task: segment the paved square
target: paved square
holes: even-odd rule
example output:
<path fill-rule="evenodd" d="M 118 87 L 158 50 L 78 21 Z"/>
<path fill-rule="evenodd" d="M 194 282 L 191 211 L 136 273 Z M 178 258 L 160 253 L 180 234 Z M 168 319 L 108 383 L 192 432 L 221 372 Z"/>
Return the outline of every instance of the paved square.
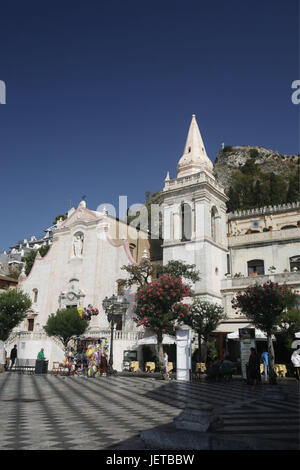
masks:
<path fill-rule="evenodd" d="M 299 385 L 294 379 L 282 379 L 280 383 L 288 395 L 288 400 L 267 402 L 263 398 L 263 385 L 254 390 L 237 379 L 229 383 L 217 383 L 209 384 L 205 382 L 189 383 L 167 382 L 146 378 L 117 376 L 94 379 L 16 374 L 7 372 L 0 375 L 0 450 L 46 450 L 63 449 L 68 450 L 131 449 L 141 449 L 140 431 L 171 423 L 187 404 L 209 403 L 217 407 L 224 421 L 225 425 L 222 431 L 233 436 L 245 436 L 271 440 L 286 449 L 299 449 Z"/>

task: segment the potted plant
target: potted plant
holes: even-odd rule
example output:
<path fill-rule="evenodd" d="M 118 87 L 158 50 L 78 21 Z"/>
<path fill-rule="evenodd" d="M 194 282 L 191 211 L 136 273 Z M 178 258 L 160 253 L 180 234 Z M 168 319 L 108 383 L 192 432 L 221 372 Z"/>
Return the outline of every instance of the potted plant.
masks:
<path fill-rule="evenodd" d="M 263 232 L 268 232 L 270 230 L 268 228 L 264 227 L 263 230 Z"/>
<path fill-rule="evenodd" d="M 269 231 L 272 231 L 272 226 L 270 226 L 268 227 Z"/>
<path fill-rule="evenodd" d="M 270 266 L 268 269 L 269 272 L 270 270 L 270 273 L 274 273 L 276 271 L 276 267 L 274 266 Z"/>
<path fill-rule="evenodd" d="M 251 234 L 252 233 L 251 229 L 248 229 L 246 233 L 247 234 Z"/>
<path fill-rule="evenodd" d="M 243 277 L 242 273 L 238 272 L 240 273 L 235 273 L 234 276 L 234 278 L 239 278 Z"/>
<path fill-rule="evenodd" d="M 229 273 L 225 273 L 225 277 L 228 279 L 232 278 L 231 277 L 231 273 L 227 272 Z"/>
<path fill-rule="evenodd" d="M 297 225 L 299 228 L 300 224 L 300 220 L 297 221 Z"/>

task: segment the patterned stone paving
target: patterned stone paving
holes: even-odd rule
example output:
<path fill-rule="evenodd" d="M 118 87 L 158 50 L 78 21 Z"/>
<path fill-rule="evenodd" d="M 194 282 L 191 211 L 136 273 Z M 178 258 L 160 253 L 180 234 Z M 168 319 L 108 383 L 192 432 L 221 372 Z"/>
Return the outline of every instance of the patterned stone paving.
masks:
<path fill-rule="evenodd" d="M 191 383 L 165 382 L 148 378 L 128 377 L 103 377 L 96 379 L 30 375 L 26 375 L 6 372 L 0 375 L 0 450 L 51 450 L 57 449 L 72 450 L 111 449 L 126 448 L 126 442 L 130 443 L 128 449 L 142 449 L 139 437 L 141 431 L 170 423 L 187 404 L 209 403 L 217 408 L 225 423 L 222 432 L 235 436 L 245 436 L 272 440 L 287 449 L 299 449 L 299 384 L 293 379 L 281 381 L 282 387 L 288 394 L 288 401 L 265 401 L 263 397 L 264 385 L 260 386 L 254 391 L 248 386 L 237 380 L 229 383 L 209 383 L 203 382 Z"/>

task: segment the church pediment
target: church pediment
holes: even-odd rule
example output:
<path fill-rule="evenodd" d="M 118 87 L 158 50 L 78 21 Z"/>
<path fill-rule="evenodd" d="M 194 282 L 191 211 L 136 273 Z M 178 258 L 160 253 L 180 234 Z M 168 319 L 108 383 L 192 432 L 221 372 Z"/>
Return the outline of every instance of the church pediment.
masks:
<path fill-rule="evenodd" d="M 95 222 L 99 220 L 99 215 L 95 213 L 95 212 L 83 207 L 78 207 L 73 213 L 58 226 L 58 229 L 67 228 L 72 226 L 80 222 L 88 223 L 91 222 Z"/>

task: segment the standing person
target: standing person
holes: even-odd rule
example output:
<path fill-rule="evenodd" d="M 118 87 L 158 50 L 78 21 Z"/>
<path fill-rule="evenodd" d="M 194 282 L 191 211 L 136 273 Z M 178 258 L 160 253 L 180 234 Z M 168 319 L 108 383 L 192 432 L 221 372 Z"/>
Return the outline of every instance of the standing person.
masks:
<path fill-rule="evenodd" d="M 251 351 L 249 358 L 248 365 L 249 377 L 252 383 L 252 390 L 255 390 L 257 383 L 260 379 L 260 361 L 256 351 L 253 347 L 249 350 Z"/>
<path fill-rule="evenodd" d="M 3 341 L 0 340 L 0 373 L 2 373 L 5 369 L 6 371 L 6 350 L 5 350 Z"/>
<path fill-rule="evenodd" d="M 17 345 L 15 344 L 13 349 L 11 351 L 10 356 L 11 364 L 10 368 L 11 370 L 13 366 L 15 362 L 15 361 L 17 358 Z"/>
<path fill-rule="evenodd" d="M 293 353 L 291 357 L 291 361 L 293 364 L 295 371 L 295 375 L 297 380 L 299 381 L 300 377 L 300 345 L 297 345 L 297 348 Z"/>
<path fill-rule="evenodd" d="M 268 353 L 265 349 L 264 351 L 261 355 L 261 359 L 264 367 L 264 381 L 267 382 L 268 380 L 268 374 L 269 360 Z"/>
<path fill-rule="evenodd" d="M 164 355 L 164 360 L 165 370 L 167 378 L 168 381 L 170 378 L 169 374 L 170 370 L 169 372 L 168 360 L 168 356 L 166 352 L 165 350 Z"/>
<path fill-rule="evenodd" d="M 45 358 L 44 354 L 44 350 L 42 347 L 41 350 L 38 354 L 37 357 L 38 360 L 44 360 Z"/>

